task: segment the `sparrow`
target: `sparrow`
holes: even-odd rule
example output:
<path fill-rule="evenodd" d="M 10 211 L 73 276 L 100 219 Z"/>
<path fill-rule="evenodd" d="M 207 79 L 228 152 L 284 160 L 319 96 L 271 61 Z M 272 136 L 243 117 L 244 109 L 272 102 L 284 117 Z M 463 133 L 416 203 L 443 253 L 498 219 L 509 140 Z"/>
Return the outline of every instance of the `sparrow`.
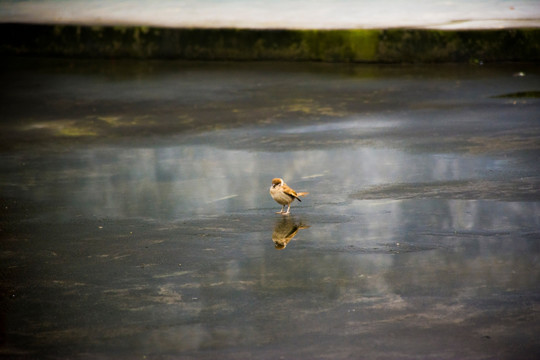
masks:
<path fill-rule="evenodd" d="M 306 192 L 300 192 L 298 193 L 287 185 L 281 178 L 275 178 L 272 180 L 272 184 L 270 188 L 270 194 L 275 201 L 283 207 L 280 212 L 275 213 L 280 214 L 288 215 L 290 212 L 290 207 L 292 202 L 296 199 L 301 202 L 300 196 L 304 196 L 310 193 Z M 284 210 L 285 206 L 288 206 L 286 213 Z"/>
<path fill-rule="evenodd" d="M 273 230 L 272 239 L 277 250 L 281 250 L 285 248 L 290 241 L 296 236 L 299 230 L 309 228 L 310 226 L 304 224 L 300 221 L 291 220 L 290 218 L 286 217 L 287 218 L 282 217 L 281 219 L 276 222 Z"/>

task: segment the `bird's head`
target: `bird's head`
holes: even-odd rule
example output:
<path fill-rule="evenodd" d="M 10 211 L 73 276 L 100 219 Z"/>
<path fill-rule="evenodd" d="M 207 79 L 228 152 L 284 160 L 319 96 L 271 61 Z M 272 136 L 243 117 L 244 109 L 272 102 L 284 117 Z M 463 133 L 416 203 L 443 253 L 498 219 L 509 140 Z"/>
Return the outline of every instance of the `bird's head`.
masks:
<path fill-rule="evenodd" d="M 283 179 L 279 178 L 274 178 L 272 181 L 272 188 L 275 188 L 282 185 L 283 183 Z"/>

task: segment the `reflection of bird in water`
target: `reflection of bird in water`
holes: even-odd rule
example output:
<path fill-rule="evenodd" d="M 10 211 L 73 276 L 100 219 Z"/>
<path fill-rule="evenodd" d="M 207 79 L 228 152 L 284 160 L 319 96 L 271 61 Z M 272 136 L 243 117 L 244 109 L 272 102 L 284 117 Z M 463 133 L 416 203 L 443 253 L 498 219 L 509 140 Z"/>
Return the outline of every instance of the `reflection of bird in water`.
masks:
<path fill-rule="evenodd" d="M 276 221 L 273 232 L 272 237 L 276 249 L 280 250 L 285 248 L 290 241 L 295 237 L 300 229 L 304 229 L 309 228 L 309 225 L 302 224 L 302 221 L 295 221 L 294 219 L 286 218 L 282 218 Z"/>
<path fill-rule="evenodd" d="M 287 215 L 290 213 L 290 206 L 292 202 L 296 199 L 301 202 L 300 196 L 304 196 L 310 193 L 306 192 L 300 192 L 298 193 L 287 185 L 281 178 L 275 178 L 272 180 L 272 184 L 270 188 L 270 193 L 272 197 L 278 204 L 282 205 L 281 211 L 276 213 Z M 286 213 L 284 210 L 285 206 L 288 206 Z"/>

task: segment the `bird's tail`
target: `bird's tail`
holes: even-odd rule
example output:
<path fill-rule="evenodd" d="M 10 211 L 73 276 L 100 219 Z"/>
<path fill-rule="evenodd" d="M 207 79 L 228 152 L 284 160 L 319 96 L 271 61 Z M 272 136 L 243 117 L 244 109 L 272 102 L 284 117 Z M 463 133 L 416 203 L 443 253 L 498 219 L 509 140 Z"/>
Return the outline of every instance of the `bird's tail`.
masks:
<path fill-rule="evenodd" d="M 301 192 L 297 193 L 297 196 L 305 196 L 309 194 L 309 192 Z"/>
<path fill-rule="evenodd" d="M 293 195 L 295 199 L 296 197 L 296 199 L 301 202 L 302 200 L 301 201 L 300 196 L 304 196 L 310 193 L 306 192 L 300 192 L 296 194 L 296 196 Z"/>

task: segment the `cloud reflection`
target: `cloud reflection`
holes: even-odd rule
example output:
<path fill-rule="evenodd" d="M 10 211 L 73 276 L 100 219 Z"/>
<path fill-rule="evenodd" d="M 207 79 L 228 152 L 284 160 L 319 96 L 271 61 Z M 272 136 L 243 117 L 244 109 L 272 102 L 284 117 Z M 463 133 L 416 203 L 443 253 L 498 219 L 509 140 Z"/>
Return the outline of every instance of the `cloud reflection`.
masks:
<path fill-rule="evenodd" d="M 273 201 L 267 192 L 267 183 L 277 174 L 296 186 L 314 194 L 307 201 L 297 205 L 303 212 L 350 214 L 366 211 L 353 205 L 356 200 L 366 200 L 365 191 L 371 193 L 383 184 L 417 184 L 413 195 L 400 194 L 400 198 L 388 193 L 390 199 L 425 198 L 425 193 L 420 185 L 436 191 L 438 183 L 461 184 L 471 175 L 483 170 L 496 174 L 510 164 L 485 156 L 471 156 L 460 154 L 413 153 L 399 150 L 364 147 L 352 147 L 312 150 L 273 152 L 227 149 L 211 146 L 186 144 L 172 147 L 126 148 L 91 148 L 67 154 L 49 154 L 45 163 L 40 155 L 5 158 L 4 165 L 13 170 L 1 176 L 5 195 L 23 193 L 29 198 L 45 201 L 54 200 L 56 206 L 47 214 L 65 216 L 96 215 L 115 218 L 181 219 L 196 216 L 213 216 L 228 213 L 243 213 L 272 214 Z M 385 199 L 385 194 L 378 194 L 367 199 Z M 221 131 L 224 139 L 235 134 Z"/>

